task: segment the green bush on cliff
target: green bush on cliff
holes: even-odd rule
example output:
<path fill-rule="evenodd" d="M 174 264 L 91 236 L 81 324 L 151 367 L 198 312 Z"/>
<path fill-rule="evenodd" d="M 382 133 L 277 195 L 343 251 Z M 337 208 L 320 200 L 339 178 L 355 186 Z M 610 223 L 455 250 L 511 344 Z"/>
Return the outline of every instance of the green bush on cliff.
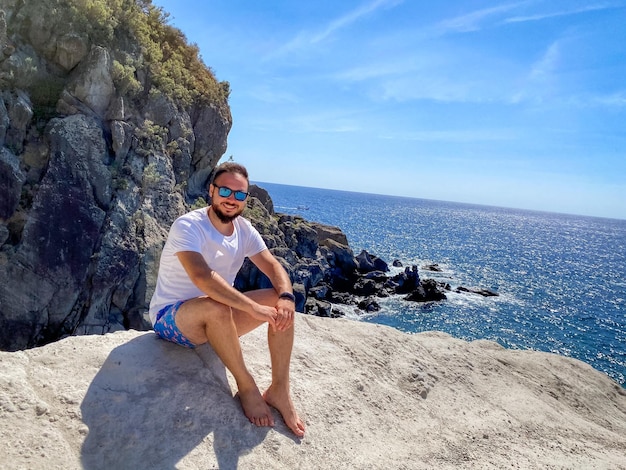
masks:
<path fill-rule="evenodd" d="M 121 92 L 133 95 L 145 90 L 137 78 L 137 72 L 142 71 L 148 75 L 150 84 L 166 95 L 187 106 L 196 101 L 204 103 L 226 103 L 230 92 L 229 82 L 218 82 L 211 69 L 202 62 L 197 45 L 188 44 L 186 37 L 180 30 L 167 24 L 169 15 L 159 7 L 153 6 L 151 0 L 59 0 L 59 4 L 66 4 L 74 28 L 85 31 L 93 42 L 114 51 L 114 79 Z M 138 43 L 140 51 L 133 50 Z"/>
<path fill-rule="evenodd" d="M 167 129 L 156 124 L 149 120 L 144 120 L 143 124 L 135 129 L 134 134 L 139 143 L 137 148 L 137 152 L 147 157 L 151 152 L 160 150 L 166 140 L 167 134 Z"/>
<path fill-rule="evenodd" d="M 122 63 L 117 60 L 113 60 L 113 70 L 112 75 L 116 88 L 121 94 L 133 96 L 142 91 L 143 87 L 135 75 L 136 70 L 133 64 L 132 58 L 127 57 L 125 63 Z"/>

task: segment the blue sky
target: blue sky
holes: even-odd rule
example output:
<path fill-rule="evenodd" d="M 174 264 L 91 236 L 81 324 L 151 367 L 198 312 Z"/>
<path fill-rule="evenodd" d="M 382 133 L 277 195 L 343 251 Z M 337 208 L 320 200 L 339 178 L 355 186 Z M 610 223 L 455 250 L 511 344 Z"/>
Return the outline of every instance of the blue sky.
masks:
<path fill-rule="evenodd" d="M 248 166 L 252 180 L 316 187 L 626 219 L 626 1 L 532 0 L 503 2 L 472 0 L 432 2 L 413 0 L 357 0 L 329 1 L 155 0 L 154 4 L 170 14 L 169 23 L 183 31 L 189 42 L 198 44 L 203 59 L 220 80 L 230 81 L 233 124 L 226 155 Z"/>

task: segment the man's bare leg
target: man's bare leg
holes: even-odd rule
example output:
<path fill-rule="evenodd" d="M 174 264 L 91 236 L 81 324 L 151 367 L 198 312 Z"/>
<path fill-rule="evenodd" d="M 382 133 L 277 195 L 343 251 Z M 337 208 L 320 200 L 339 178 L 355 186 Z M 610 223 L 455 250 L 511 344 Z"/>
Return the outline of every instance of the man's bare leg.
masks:
<path fill-rule="evenodd" d="M 274 426 L 274 421 L 268 404 L 280 412 L 287 425 L 300 438 L 304 433 L 304 424 L 297 414 L 290 395 L 289 369 L 294 337 L 294 328 L 275 333 L 268 325 L 268 342 L 272 364 L 272 383 L 265 393 L 261 396 L 254 380 L 245 365 L 239 341 L 239 337 L 253 330 L 261 324 L 245 312 L 231 309 L 208 298 L 200 298 L 187 301 L 181 307 L 176 317 L 176 323 L 182 333 L 197 345 L 208 341 L 224 364 L 235 377 L 245 415 L 257 426 Z M 275 305 L 277 298 L 274 289 L 264 289 L 245 293 L 257 302 L 266 305 Z"/>
<path fill-rule="evenodd" d="M 292 400 L 290 390 L 290 363 L 294 340 L 294 326 L 284 331 L 274 331 L 268 325 L 268 344 L 271 358 L 272 374 L 272 383 L 262 396 L 266 402 L 280 412 L 286 424 L 297 436 L 302 437 L 305 431 L 305 425 L 298 415 Z M 275 305 L 277 298 L 273 289 L 248 292 L 247 294 L 257 302 L 266 305 Z M 244 334 L 251 330 L 250 325 L 242 324 L 240 334 Z"/>
<path fill-rule="evenodd" d="M 187 301 L 181 307 L 176 316 L 176 323 L 181 332 L 195 344 L 202 344 L 208 341 L 220 359 L 232 374 L 237 384 L 239 395 L 245 416 L 254 424 L 258 426 L 274 426 L 274 421 L 271 411 L 261 394 L 252 376 L 247 369 L 242 354 L 237 327 L 230 308 L 207 298 L 199 298 Z"/>
<path fill-rule="evenodd" d="M 266 402 L 280 412 L 286 424 L 298 437 L 302 437 L 305 432 L 305 427 L 303 422 L 298 415 L 292 400 L 290 390 L 290 379 L 289 374 L 291 353 L 293 345 L 294 331 L 293 325 L 290 329 L 280 332 L 275 332 L 270 329 L 268 331 L 268 341 L 270 352 L 272 367 L 272 382 L 270 386 L 263 395 Z"/>

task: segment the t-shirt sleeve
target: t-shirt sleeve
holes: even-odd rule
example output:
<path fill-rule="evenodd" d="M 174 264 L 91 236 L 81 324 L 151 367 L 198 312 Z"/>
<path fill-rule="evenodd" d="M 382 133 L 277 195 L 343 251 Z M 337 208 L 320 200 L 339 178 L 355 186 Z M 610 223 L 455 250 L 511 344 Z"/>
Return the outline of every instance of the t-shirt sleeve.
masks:
<path fill-rule="evenodd" d="M 256 255 L 262 251 L 267 249 L 266 244 L 258 231 L 248 222 L 250 232 L 247 238 L 246 248 L 246 252 L 245 256 L 250 257 Z"/>
<path fill-rule="evenodd" d="M 170 228 L 170 232 L 168 238 L 173 255 L 174 254 L 184 251 L 189 251 L 202 253 L 202 238 L 199 230 L 197 226 L 193 224 L 188 220 L 182 219 L 177 219 Z"/>

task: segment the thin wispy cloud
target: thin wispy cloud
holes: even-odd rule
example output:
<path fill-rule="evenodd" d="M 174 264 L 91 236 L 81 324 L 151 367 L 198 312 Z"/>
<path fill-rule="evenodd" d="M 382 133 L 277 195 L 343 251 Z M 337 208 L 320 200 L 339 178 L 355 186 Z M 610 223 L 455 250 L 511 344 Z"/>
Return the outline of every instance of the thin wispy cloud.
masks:
<path fill-rule="evenodd" d="M 502 23 L 515 23 L 535 21 L 539 21 L 558 17 L 569 16 L 586 13 L 594 11 L 602 11 L 604 10 L 618 8 L 619 6 L 605 3 L 605 4 L 588 5 L 584 7 L 564 10 L 543 13 L 539 13 L 531 15 L 517 16 L 506 18 Z"/>
<path fill-rule="evenodd" d="M 539 61 L 536 62 L 532 67 L 530 74 L 530 79 L 536 81 L 543 81 L 550 77 L 556 69 L 557 63 L 559 59 L 561 46 L 559 41 L 556 41 L 549 46 Z"/>
<path fill-rule="evenodd" d="M 316 133 L 330 134 L 345 133 L 354 133 L 360 130 L 358 123 L 351 119 L 347 118 L 329 118 L 326 116 L 314 116 L 306 115 L 288 120 L 287 119 L 289 131 L 293 133 L 301 133 L 305 134 Z"/>
<path fill-rule="evenodd" d="M 525 7 L 536 7 L 537 1 L 525 0 L 518 2 L 510 3 L 489 8 L 473 11 L 469 13 L 445 20 L 439 23 L 435 29 L 441 34 L 456 33 L 463 33 L 477 31 L 490 27 L 506 24 L 539 21 L 560 17 L 577 15 L 597 11 L 601 11 L 619 8 L 625 8 L 623 3 L 606 2 L 571 8 L 552 11 L 539 12 L 530 14 L 518 14 L 506 17 L 507 14 L 513 14 Z"/>
<path fill-rule="evenodd" d="M 413 57 L 402 56 L 400 59 L 371 63 L 350 68 L 333 74 L 331 78 L 338 81 L 355 82 L 370 80 L 393 76 L 402 76 L 414 72 L 419 68 L 415 62 Z"/>
<path fill-rule="evenodd" d="M 570 104 L 575 107 L 582 108 L 597 107 L 619 109 L 626 108 L 626 90 L 622 90 L 611 94 L 599 94 L 591 95 L 585 94 L 573 97 Z"/>
<path fill-rule="evenodd" d="M 275 85 L 263 84 L 263 85 L 250 88 L 247 92 L 249 96 L 258 101 L 270 104 L 287 103 L 295 104 L 301 100 L 298 95 Z"/>
<path fill-rule="evenodd" d="M 324 26 L 315 31 L 309 31 L 305 30 L 301 31 L 292 39 L 274 51 L 268 58 L 280 56 L 290 52 L 322 42 L 341 30 L 349 27 L 360 20 L 366 17 L 374 14 L 378 11 L 384 9 L 392 8 L 404 2 L 404 0 L 374 0 L 363 4 L 351 11 L 329 22 Z"/>
<path fill-rule="evenodd" d="M 310 39 L 310 43 L 319 43 L 339 30 L 347 27 L 358 21 L 362 18 L 370 15 L 381 9 L 393 7 L 402 3 L 404 0 L 376 0 L 363 4 L 354 10 L 332 21 L 321 31 L 313 35 Z"/>
<path fill-rule="evenodd" d="M 546 46 L 541 56 L 535 61 L 529 65 L 525 75 L 525 78 L 521 80 L 519 88 L 510 98 L 510 104 L 521 104 L 544 105 L 553 100 L 560 94 L 559 89 L 559 65 L 563 59 L 563 52 L 564 46 L 562 40 L 557 40 Z"/>
<path fill-rule="evenodd" d="M 531 3 L 528 1 L 524 1 L 500 5 L 495 7 L 478 10 L 459 16 L 445 20 L 439 23 L 435 29 L 440 33 L 462 33 L 476 31 L 482 29 L 486 21 L 496 17 L 500 17 L 504 14 Z"/>
<path fill-rule="evenodd" d="M 519 77 L 526 76 L 528 69 L 517 63 L 490 54 L 467 50 L 461 47 L 439 44 L 429 44 L 432 50 L 415 54 L 399 53 L 398 56 L 380 60 L 374 63 L 356 66 L 337 72 L 330 77 L 334 82 L 358 91 L 371 102 L 379 103 L 384 102 L 406 103 L 421 101 L 435 101 L 443 103 L 478 103 L 511 102 L 511 96 L 517 92 Z"/>
<path fill-rule="evenodd" d="M 598 104 L 611 107 L 626 108 L 626 90 L 624 90 L 610 95 L 596 96 L 592 102 L 598 103 Z"/>

